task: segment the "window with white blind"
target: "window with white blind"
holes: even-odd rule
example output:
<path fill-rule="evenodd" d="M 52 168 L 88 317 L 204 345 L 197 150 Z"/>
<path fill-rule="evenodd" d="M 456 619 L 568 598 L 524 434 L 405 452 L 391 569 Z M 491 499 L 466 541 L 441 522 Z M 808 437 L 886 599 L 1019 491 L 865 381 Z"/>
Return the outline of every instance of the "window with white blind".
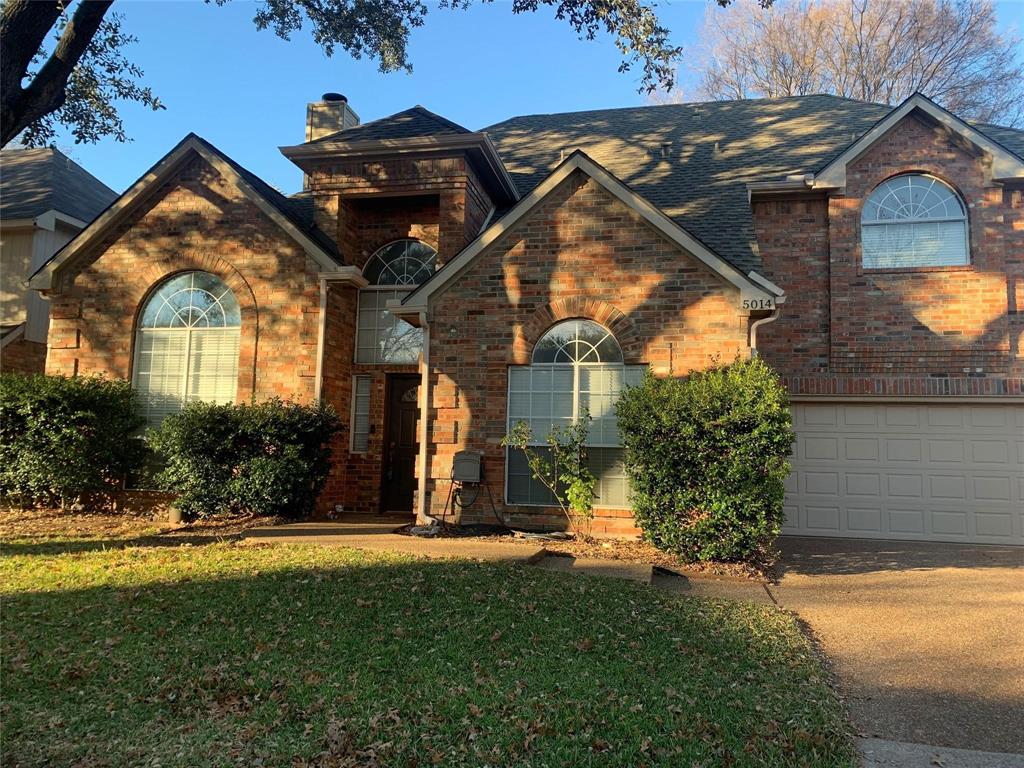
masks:
<path fill-rule="evenodd" d="M 179 412 L 186 403 L 194 401 L 229 403 L 234 401 L 237 388 L 240 330 L 240 308 L 232 292 L 219 278 L 205 272 L 188 272 L 174 276 L 161 285 L 146 302 L 137 331 L 133 370 L 133 385 L 139 394 L 144 415 L 150 427 L 159 425 L 167 415 Z"/>
<path fill-rule="evenodd" d="M 411 239 L 403 239 L 384 246 L 371 256 L 363 272 L 370 285 L 360 291 L 359 299 L 356 362 L 374 364 L 383 363 L 398 364 L 417 363 L 422 347 L 422 331 L 401 320 L 388 311 L 386 305 L 389 300 L 402 298 L 418 285 L 426 281 L 435 272 L 437 251 L 420 241 Z"/>
<path fill-rule="evenodd" d="M 965 265 L 970 263 L 966 209 L 958 194 L 944 182 L 924 174 L 907 174 L 891 178 L 879 185 L 867 199 L 862 214 L 862 240 L 863 268 L 870 269 L 904 268 Z"/>
<path fill-rule="evenodd" d="M 543 452 L 546 437 L 553 428 L 569 426 L 587 413 L 591 419 L 587 443 L 588 464 L 598 481 L 595 507 L 628 508 L 628 485 L 623 464 L 623 455 L 614 406 L 624 387 L 640 383 L 646 366 L 624 365 L 621 350 L 613 335 L 599 324 L 585 320 L 569 320 L 554 325 L 535 346 L 531 366 L 517 366 L 509 368 L 507 421 L 509 429 L 522 420 L 530 425 L 536 450 Z M 557 504 L 549 490 L 532 476 L 522 451 L 509 448 L 507 454 L 507 498 L 509 503 L 548 506 Z"/>
<path fill-rule="evenodd" d="M 368 449 L 371 393 L 372 389 L 372 377 L 365 375 L 353 376 L 351 447 L 351 453 L 366 453 Z"/>

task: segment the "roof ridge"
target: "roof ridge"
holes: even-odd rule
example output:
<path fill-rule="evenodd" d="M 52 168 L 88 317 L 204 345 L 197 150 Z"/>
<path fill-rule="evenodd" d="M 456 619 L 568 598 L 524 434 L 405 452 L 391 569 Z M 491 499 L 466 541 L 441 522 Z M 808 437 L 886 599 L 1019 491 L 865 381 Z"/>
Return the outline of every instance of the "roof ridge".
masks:
<path fill-rule="evenodd" d="M 511 116 L 491 125 L 498 125 L 520 119 L 540 117 L 562 117 L 566 116 L 618 112 L 687 108 L 734 104 L 775 103 L 786 101 L 825 98 L 892 109 L 899 105 L 890 105 L 879 102 L 874 102 L 825 93 L 810 94 L 776 97 L 761 97 L 738 99 L 727 99 L 657 104 L 647 104 L 619 107 L 614 107 L 558 112 L 534 113 Z"/>

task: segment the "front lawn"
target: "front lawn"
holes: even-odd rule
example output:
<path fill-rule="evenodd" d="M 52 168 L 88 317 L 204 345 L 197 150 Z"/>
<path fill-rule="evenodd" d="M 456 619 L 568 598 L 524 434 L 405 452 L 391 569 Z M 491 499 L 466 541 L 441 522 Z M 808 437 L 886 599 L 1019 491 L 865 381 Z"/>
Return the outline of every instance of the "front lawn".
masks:
<path fill-rule="evenodd" d="M 196 546 L 102 548 L 78 547 L 62 554 L 25 540 L 7 544 L 0 560 L 0 588 L 3 600 L 2 675 L 3 766 L 354 766 L 503 765 L 528 766 L 853 766 L 854 759 L 846 721 L 808 644 L 791 618 L 771 608 L 680 598 L 630 583 L 463 561 L 434 562 L 314 546 L 247 546 L 229 542 Z"/>

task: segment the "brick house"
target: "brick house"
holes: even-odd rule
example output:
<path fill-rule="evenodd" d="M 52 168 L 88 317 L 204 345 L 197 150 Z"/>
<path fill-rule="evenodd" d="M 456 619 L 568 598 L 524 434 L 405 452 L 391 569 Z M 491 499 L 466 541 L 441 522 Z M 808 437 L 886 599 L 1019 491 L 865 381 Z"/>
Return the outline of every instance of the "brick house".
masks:
<path fill-rule="evenodd" d="M 659 375 L 682 375 L 719 359 L 760 353 L 780 372 L 792 395 L 797 440 L 787 500 L 787 532 L 799 534 L 1024 544 L 1024 131 L 964 122 L 919 94 L 895 108 L 825 96 L 692 104 L 517 117 L 474 133 L 418 106 L 363 125 L 343 97 L 331 94 L 308 108 L 305 143 L 280 149 L 304 174 L 303 191 L 286 198 L 198 136 L 189 135 L 37 273 L 31 283 L 52 302 L 47 371 L 65 374 L 103 372 L 133 380 L 154 423 L 189 399 L 240 401 L 278 396 L 330 402 L 345 420 L 320 512 L 345 516 L 397 512 L 437 517 L 446 505 L 453 455 L 463 449 L 478 451 L 500 516 L 517 527 L 559 525 L 550 500 L 517 454 L 500 446 L 510 423 L 527 418 L 538 438 L 587 409 L 592 416 L 590 461 L 600 481 L 595 533 L 634 533 L 613 408 L 616 395 L 648 365 Z M 483 502 L 459 512 L 465 521 L 490 521 L 491 507 Z"/>

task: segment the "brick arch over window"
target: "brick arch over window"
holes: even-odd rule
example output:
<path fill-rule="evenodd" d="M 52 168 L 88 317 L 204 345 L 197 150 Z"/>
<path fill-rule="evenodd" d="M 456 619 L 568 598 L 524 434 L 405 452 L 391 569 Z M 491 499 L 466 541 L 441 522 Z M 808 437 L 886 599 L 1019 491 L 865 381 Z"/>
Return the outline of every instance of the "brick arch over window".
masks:
<path fill-rule="evenodd" d="M 260 314 L 254 291 L 249 283 L 236 267 L 221 257 L 206 253 L 197 253 L 185 251 L 172 259 L 163 259 L 158 262 L 147 264 L 132 283 L 138 289 L 132 299 L 135 310 L 131 329 L 132 339 L 135 339 L 142 311 L 152 294 L 170 278 L 179 273 L 191 271 L 207 272 L 219 278 L 233 293 L 238 303 L 241 317 L 238 374 L 237 401 L 242 402 L 250 400 L 255 390 L 257 354 L 260 331 Z M 128 378 L 133 377 L 135 365 L 135 343 L 131 344 L 132 356 Z"/>
<path fill-rule="evenodd" d="M 611 331 L 621 347 L 626 365 L 642 362 L 643 344 L 630 318 L 612 305 L 604 301 L 579 297 L 571 297 L 554 301 L 537 309 L 522 326 L 515 340 L 510 353 L 510 364 L 530 365 L 533 348 L 548 329 L 559 321 L 576 318 L 593 320 Z"/>

